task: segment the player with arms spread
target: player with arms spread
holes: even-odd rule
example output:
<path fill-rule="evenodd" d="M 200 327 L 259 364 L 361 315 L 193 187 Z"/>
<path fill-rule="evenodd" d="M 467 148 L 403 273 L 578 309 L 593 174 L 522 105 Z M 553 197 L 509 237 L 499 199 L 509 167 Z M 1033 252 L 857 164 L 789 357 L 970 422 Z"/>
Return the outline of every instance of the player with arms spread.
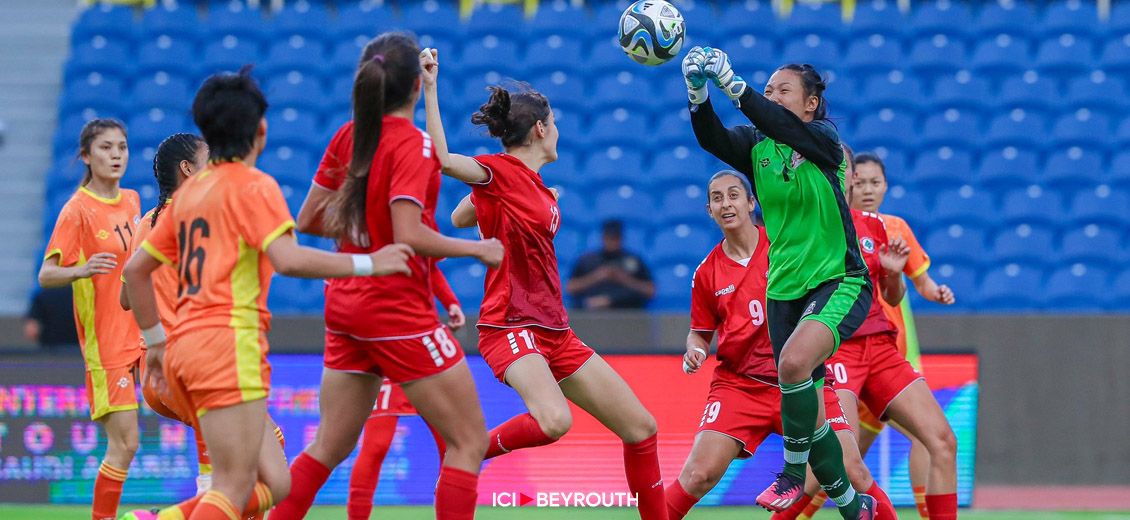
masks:
<path fill-rule="evenodd" d="M 845 158 L 836 129 L 828 119 L 823 80 L 810 65 L 789 64 L 778 69 L 769 80 L 763 97 L 733 72 L 728 55 L 717 49 L 694 47 L 683 61 L 683 73 L 688 89 L 692 127 L 701 146 L 750 178 L 760 204 L 770 245 L 766 311 L 769 334 L 777 362 L 781 392 L 785 465 L 775 482 L 758 497 L 758 504 L 775 513 L 786 509 L 802 496 L 806 465 L 811 461 L 813 471 L 846 518 L 873 518 L 874 498 L 856 493 L 846 478 L 840 447 L 825 420 L 820 388 L 824 378 L 824 362 L 863 322 L 871 303 L 871 288 L 857 242 L 844 191 Z M 753 124 L 729 129 L 723 126 L 708 99 L 707 81 L 721 89 Z"/>

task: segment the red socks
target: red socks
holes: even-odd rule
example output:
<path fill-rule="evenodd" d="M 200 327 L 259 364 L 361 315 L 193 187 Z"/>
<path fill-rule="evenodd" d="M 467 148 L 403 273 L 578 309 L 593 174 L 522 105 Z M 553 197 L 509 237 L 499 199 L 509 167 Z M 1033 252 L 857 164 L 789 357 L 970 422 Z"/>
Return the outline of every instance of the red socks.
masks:
<path fill-rule="evenodd" d="M 556 440 L 546 435 L 531 414 L 525 413 L 514 417 L 500 425 L 490 431 L 490 444 L 483 459 L 489 459 L 517 449 L 540 446 L 552 443 Z"/>
<path fill-rule="evenodd" d="M 102 461 L 95 483 L 93 492 L 92 513 L 93 520 L 113 520 L 117 518 L 117 512 L 122 492 L 123 484 L 126 479 L 128 470 L 118 469 Z"/>
<path fill-rule="evenodd" d="M 667 506 L 661 473 L 658 461 L 657 446 L 657 435 L 653 435 L 647 439 L 635 444 L 624 444 L 624 459 L 625 469 L 629 490 L 637 495 L 638 501 L 638 508 L 641 520 L 665 520 L 667 516 Z"/>
<path fill-rule="evenodd" d="M 926 504 L 925 495 L 926 497 L 926 490 L 925 486 L 918 486 L 912 488 L 914 500 L 916 505 L 920 520 L 929 520 L 928 510 Z"/>
<path fill-rule="evenodd" d="M 957 497 L 956 493 L 944 494 L 926 495 L 925 500 L 930 520 L 956 520 L 957 516 Z"/>
<path fill-rule="evenodd" d="M 304 452 L 295 459 L 290 468 L 292 482 L 290 493 L 275 509 L 270 516 L 274 520 L 300 520 L 304 518 L 314 501 L 316 494 L 328 479 L 332 470 Z"/>
<path fill-rule="evenodd" d="M 686 492 L 679 481 L 677 480 L 665 490 L 665 495 L 667 510 L 667 515 L 669 520 L 682 520 L 699 500 Z"/>
<path fill-rule="evenodd" d="M 865 493 L 869 495 L 875 499 L 876 513 L 879 518 L 886 518 L 897 519 L 897 513 L 886 493 L 882 489 L 874 479 L 873 484 Z"/>
<path fill-rule="evenodd" d="M 436 490 L 435 507 L 436 520 L 473 520 L 475 515 L 475 509 L 477 494 L 478 475 L 455 468 L 442 466 Z"/>
<path fill-rule="evenodd" d="M 364 428 L 361 448 L 353 467 L 349 483 L 349 491 L 347 503 L 347 515 L 350 520 L 370 519 L 374 492 L 378 483 L 382 463 L 389 449 L 396 432 L 397 416 L 369 417 Z"/>

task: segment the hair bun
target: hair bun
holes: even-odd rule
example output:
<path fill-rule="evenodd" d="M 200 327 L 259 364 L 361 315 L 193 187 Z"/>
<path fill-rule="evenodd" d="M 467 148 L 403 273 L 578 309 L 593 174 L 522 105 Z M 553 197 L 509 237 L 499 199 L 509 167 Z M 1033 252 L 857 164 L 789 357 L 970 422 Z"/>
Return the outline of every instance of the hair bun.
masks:
<path fill-rule="evenodd" d="M 504 88 L 497 86 L 490 86 L 491 95 L 487 102 L 480 107 L 479 112 L 472 116 L 472 123 L 486 125 L 490 135 L 497 138 L 505 138 L 509 127 L 508 120 L 511 107 L 511 100 L 510 93 Z"/>

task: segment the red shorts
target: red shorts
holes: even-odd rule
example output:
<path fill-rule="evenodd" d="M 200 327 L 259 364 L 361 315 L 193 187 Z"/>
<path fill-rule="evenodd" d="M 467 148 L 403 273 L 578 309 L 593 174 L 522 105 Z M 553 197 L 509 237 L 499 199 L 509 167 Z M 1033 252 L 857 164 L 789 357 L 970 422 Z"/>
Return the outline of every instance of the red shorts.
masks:
<path fill-rule="evenodd" d="M 710 431 L 731 437 L 741 443 L 743 452 L 738 458 L 749 458 L 770 433 L 781 434 L 781 392 L 779 387 L 743 376 L 721 368 L 716 368 L 714 374 L 703 415 L 697 432 Z M 834 391 L 831 387 L 824 385 L 824 395 L 826 417 L 833 431 L 851 431 Z"/>
<path fill-rule="evenodd" d="M 885 420 L 887 408 L 894 399 L 913 383 L 923 378 L 898 351 L 895 334 L 874 334 L 866 336 L 848 339 L 826 363 L 827 372 L 835 382 L 835 389 L 851 391 L 874 415 Z"/>
<path fill-rule="evenodd" d="M 370 417 L 395 416 L 412 416 L 419 415 L 417 411 L 407 398 L 400 386 L 401 385 L 390 383 L 386 378 L 382 383 Z"/>
<path fill-rule="evenodd" d="M 347 372 L 371 374 L 380 377 L 385 377 L 391 383 L 404 383 L 436 375 L 456 365 L 464 359 L 464 352 L 451 332 L 445 326 L 441 325 L 433 331 L 406 337 L 382 339 L 362 339 L 344 334 L 327 331 L 324 361 L 325 368 Z"/>
<path fill-rule="evenodd" d="M 525 328 L 499 328 L 483 326 L 479 328 L 479 350 L 481 355 L 499 381 L 505 383 L 505 373 L 512 363 L 527 355 L 539 355 L 546 360 L 555 379 L 559 382 L 574 374 L 596 353 L 577 337 L 571 329 L 554 330 L 533 326 Z"/>

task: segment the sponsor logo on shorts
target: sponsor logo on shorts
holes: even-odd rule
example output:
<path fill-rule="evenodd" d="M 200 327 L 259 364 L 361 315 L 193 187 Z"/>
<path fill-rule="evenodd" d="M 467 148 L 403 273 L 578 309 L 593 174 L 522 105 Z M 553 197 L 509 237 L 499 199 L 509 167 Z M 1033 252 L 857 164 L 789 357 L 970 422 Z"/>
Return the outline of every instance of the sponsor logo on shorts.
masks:
<path fill-rule="evenodd" d="M 841 415 L 827 418 L 828 423 L 843 424 L 848 424 L 848 423 L 845 417 Z"/>
<path fill-rule="evenodd" d="M 716 297 L 722 296 L 728 294 L 734 293 L 736 289 L 734 285 L 735 284 L 731 284 L 726 287 L 722 289 L 715 292 Z"/>
<path fill-rule="evenodd" d="M 808 306 L 804 312 L 801 317 L 803 318 L 804 317 L 814 313 L 815 311 L 815 307 L 816 303 L 815 302 L 811 302 Z"/>
<path fill-rule="evenodd" d="M 124 376 L 119 379 L 118 383 L 117 383 L 119 387 L 124 389 L 125 388 L 129 385 L 129 381 L 127 377 Z"/>

